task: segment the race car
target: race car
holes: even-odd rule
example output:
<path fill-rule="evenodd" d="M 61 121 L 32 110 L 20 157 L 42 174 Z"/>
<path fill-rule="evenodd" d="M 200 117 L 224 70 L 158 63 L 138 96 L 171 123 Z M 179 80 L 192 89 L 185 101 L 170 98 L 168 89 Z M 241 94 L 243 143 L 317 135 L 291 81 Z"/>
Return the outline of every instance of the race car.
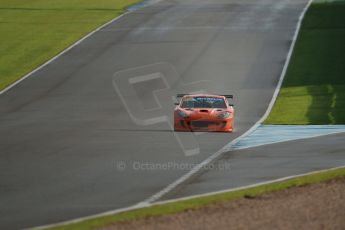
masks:
<path fill-rule="evenodd" d="M 178 94 L 176 98 L 181 98 L 180 103 L 175 103 L 176 107 L 174 111 L 174 131 L 199 131 L 222 132 L 233 132 L 234 116 L 234 110 L 233 105 L 228 103 L 228 98 L 234 99 L 232 95 L 221 95 L 199 94 Z"/>

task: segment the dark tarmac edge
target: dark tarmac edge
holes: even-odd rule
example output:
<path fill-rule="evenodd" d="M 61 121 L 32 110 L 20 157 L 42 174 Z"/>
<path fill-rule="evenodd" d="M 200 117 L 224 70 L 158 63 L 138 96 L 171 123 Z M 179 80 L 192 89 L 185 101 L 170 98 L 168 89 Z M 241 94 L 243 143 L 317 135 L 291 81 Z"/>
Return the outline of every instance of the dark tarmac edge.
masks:
<path fill-rule="evenodd" d="M 338 229 L 345 226 L 345 222 L 342 218 L 345 214 L 345 166 L 332 169 L 320 171 L 301 176 L 248 188 L 174 202 L 139 209 L 104 217 L 87 220 L 79 223 L 61 226 L 51 229 L 216 229 L 254 229 L 289 229 L 293 228 L 304 229 L 323 229 L 327 228 Z"/>

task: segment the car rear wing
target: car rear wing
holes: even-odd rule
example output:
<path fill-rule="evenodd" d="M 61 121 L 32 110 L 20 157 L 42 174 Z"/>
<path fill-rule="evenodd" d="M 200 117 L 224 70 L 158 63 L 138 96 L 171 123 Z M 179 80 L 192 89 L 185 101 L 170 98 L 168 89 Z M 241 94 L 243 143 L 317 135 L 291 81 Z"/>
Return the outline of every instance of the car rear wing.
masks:
<path fill-rule="evenodd" d="M 177 98 L 179 98 L 183 97 L 187 95 L 191 95 L 189 94 L 177 94 Z M 233 99 L 233 95 L 221 95 L 219 96 L 224 96 L 224 97 Z"/>
<path fill-rule="evenodd" d="M 181 98 L 187 95 L 192 95 L 190 94 L 177 94 L 177 98 Z M 219 96 L 223 96 L 229 99 L 229 98 L 232 99 L 233 99 L 233 95 L 221 95 Z M 173 104 L 178 105 L 181 103 L 176 102 Z M 235 106 L 233 104 L 229 104 L 231 106 Z"/>
<path fill-rule="evenodd" d="M 233 99 L 233 95 L 222 95 L 220 96 L 224 96 L 224 97 Z"/>

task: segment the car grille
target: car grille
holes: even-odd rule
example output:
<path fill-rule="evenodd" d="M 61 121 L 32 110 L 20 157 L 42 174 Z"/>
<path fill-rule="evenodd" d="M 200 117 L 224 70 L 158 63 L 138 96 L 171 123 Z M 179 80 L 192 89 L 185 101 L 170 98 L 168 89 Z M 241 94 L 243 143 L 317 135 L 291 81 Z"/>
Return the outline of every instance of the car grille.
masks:
<path fill-rule="evenodd" d="M 193 127 L 208 127 L 210 125 L 219 125 L 219 123 L 218 122 L 208 121 L 192 121 L 191 124 Z"/>

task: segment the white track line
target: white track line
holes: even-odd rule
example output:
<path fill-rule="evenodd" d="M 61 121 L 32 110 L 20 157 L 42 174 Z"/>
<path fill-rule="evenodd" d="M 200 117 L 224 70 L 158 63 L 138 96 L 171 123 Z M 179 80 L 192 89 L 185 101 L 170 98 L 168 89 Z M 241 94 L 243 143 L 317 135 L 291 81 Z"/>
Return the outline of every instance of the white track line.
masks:
<path fill-rule="evenodd" d="M 345 166 L 339 166 L 333 168 L 314 171 L 306 173 L 294 175 L 263 182 L 258 183 L 240 187 L 231 189 L 227 189 L 214 192 L 206 193 L 200 195 L 196 195 L 180 198 L 163 201 L 153 203 L 144 205 L 137 205 L 126 208 L 113 210 L 111 211 L 76 219 L 59 223 L 41 226 L 40 227 L 32 228 L 31 229 L 39 230 L 44 229 L 64 226 L 66 225 L 79 223 L 88 220 L 96 218 L 101 217 L 118 214 L 123 212 L 136 210 L 142 208 L 150 207 L 167 204 L 180 201 L 183 201 L 196 198 L 200 198 L 219 194 L 224 193 L 237 191 L 251 188 L 263 185 L 266 185 L 274 183 L 281 182 L 300 177 L 305 176 L 311 175 L 324 172 L 331 171 L 338 169 L 345 168 Z"/>
<path fill-rule="evenodd" d="M 291 45 L 288 53 L 287 58 L 285 63 L 277 86 L 273 95 L 273 97 L 270 103 L 268 108 L 263 116 L 258 122 L 258 123 L 262 123 L 268 116 L 272 109 L 277 98 L 285 76 L 292 56 L 296 41 L 297 41 L 298 36 L 301 26 L 303 19 L 313 0 L 309 0 L 307 4 L 303 10 L 299 18 Z"/>
<path fill-rule="evenodd" d="M 83 41 L 95 33 L 104 28 L 110 24 L 131 12 L 124 12 L 124 13 L 113 19 L 112 20 L 107 22 L 89 33 L 71 45 L 49 60 L 32 71 L 25 75 L 21 78 L 8 86 L 4 89 L 0 91 L 0 95 L 1 95 L 8 91 L 12 88 L 20 83 L 26 79 L 31 76 L 35 73 L 51 63 L 70 50 L 75 47 Z"/>
<path fill-rule="evenodd" d="M 232 141 L 228 144 L 195 167 L 190 171 L 174 182 L 162 190 L 152 196 L 143 202 L 143 204 L 150 203 L 154 202 L 158 200 L 166 194 L 171 191 L 179 185 L 186 181 L 198 172 L 205 166 L 209 164 L 213 161 L 218 158 L 226 152 L 231 151 L 231 147 L 239 141 L 254 131 L 267 117 L 271 111 L 279 93 L 281 86 L 289 64 L 291 59 L 294 47 L 298 36 L 302 21 L 306 13 L 312 2 L 312 0 L 309 0 L 307 4 L 304 8 L 299 18 L 290 48 L 288 52 L 287 58 L 285 63 L 276 88 L 267 110 L 260 120 L 255 123 L 250 129 L 243 134 Z"/>
<path fill-rule="evenodd" d="M 58 223 L 57 224 L 47 225 L 35 228 L 36 229 L 42 229 L 80 222 L 90 219 L 109 215 L 113 215 L 122 212 L 150 206 L 154 205 L 156 203 L 153 203 L 172 190 L 193 176 L 205 166 L 209 164 L 216 159 L 226 152 L 231 150 L 231 146 L 235 144 L 240 140 L 255 130 L 267 117 L 272 109 L 278 95 L 285 75 L 289 64 L 298 35 L 301 25 L 303 19 L 305 15 L 313 0 L 309 0 L 307 4 L 304 8 L 300 16 L 297 24 L 292 42 L 278 83 L 274 93 L 267 110 L 260 120 L 253 125 L 250 129 L 240 136 L 232 141 L 228 144 L 195 167 L 189 172 L 165 188 L 144 201 L 137 204 L 138 205 L 131 206 L 127 208 L 118 209 L 103 213 L 86 217 Z M 54 60 L 59 56 L 66 52 L 74 46 L 78 44 L 83 40 L 90 36 L 102 28 L 123 16 L 124 14 L 109 22 L 92 32 L 76 43 L 72 46 L 67 49 L 62 53 L 29 74 L 29 75 L 43 67 L 48 64 Z M 262 184 L 270 182 L 265 182 L 260 184 L 250 185 L 253 186 Z M 290 177 L 285 178 L 290 178 L 297 177 L 298 175 Z M 7 90 L 15 85 L 15 84 L 7 88 Z M 174 200 L 169 201 L 171 202 L 179 200 L 178 199 Z M 162 204 L 163 202 L 157 202 L 158 204 Z M 203 195 L 198 195 L 194 197 L 202 196 Z M 306 175 L 305 173 L 300 175 Z M 18 84 L 19 82 L 15 83 Z"/>
<path fill-rule="evenodd" d="M 242 139 L 241 139 L 239 143 L 248 141 L 252 138 L 256 141 L 254 144 L 248 144 L 237 146 L 238 142 L 236 145 L 231 146 L 230 150 L 240 150 L 253 148 L 270 145 L 274 144 L 287 142 L 304 140 L 321 137 L 326 137 L 332 135 L 345 133 L 345 125 L 287 125 L 271 125 L 276 127 L 278 131 L 279 128 L 281 132 L 276 132 L 276 130 L 265 130 L 266 134 L 262 134 L 263 130 L 259 135 L 258 132 L 263 127 L 270 125 L 264 125 L 260 126 L 250 135 Z M 333 127 L 332 132 L 330 129 L 328 133 L 322 133 L 325 131 L 318 129 L 314 129 L 314 133 L 306 135 L 300 134 L 302 128 L 304 132 L 313 127 L 321 127 L 325 128 Z M 269 140 L 272 135 L 284 136 L 286 139 L 283 138 L 279 140 L 272 140 L 269 142 L 257 142 L 258 140 L 262 139 Z M 300 129 L 291 130 L 288 138 L 284 128 L 289 126 L 297 126 L 295 127 Z M 277 127 L 279 126 L 285 126 L 283 127 Z M 339 127 L 338 129 L 335 127 Z"/>
<path fill-rule="evenodd" d="M 150 206 L 160 205 L 165 204 L 192 199 L 197 198 L 205 197 L 224 193 L 242 190 L 264 185 L 280 182 L 281 182 L 296 178 L 315 174 L 334 170 L 338 169 L 345 168 L 345 165 L 341 166 L 340 166 L 328 169 L 319 170 L 301 174 L 291 175 L 293 176 L 288 176 L 276 179 L 249 185 L 230 189 L 226 189 L 213 192 L 205 193 L 198 195 L 193 195 L 185 197 L 167 200 L 153 203 Z"/>

